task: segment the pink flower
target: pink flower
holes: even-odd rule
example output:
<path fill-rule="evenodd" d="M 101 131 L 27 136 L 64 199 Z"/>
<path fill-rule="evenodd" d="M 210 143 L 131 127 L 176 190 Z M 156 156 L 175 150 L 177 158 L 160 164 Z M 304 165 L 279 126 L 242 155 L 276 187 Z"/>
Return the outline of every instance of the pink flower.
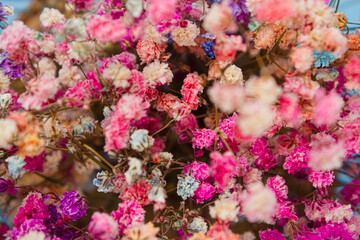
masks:
<path fill-rule="evenodd" d="M 203 88 L 201 84 L 202 80 L 202 78 L 197 76 L 194 74 L 188 74 L 184 80 L 184 83 L 181 89 L 181 93 L 183 98 L 183 101 L 188 104 L 191 108 L 195 110 L 198 108 L 199 100 L 198 94 L 203 92 Z"/>
<path fill-rule="evenodd" d="M 125 118 L 131 120 L 138 120 L 147 115 L 147 110 L 150 106 L 149 102 L 143 101 L 143 98 L 137 95 L 133 94 L 126 94 L 122 96 L 122 97 L 118 102 L 115 109 L 116 113 L 121 115 Z"/>
<path fill-rule="evenodd" d="M 125 148 L 126 147 L 130 137 L 129 131 L 130 129 L 130 121 L 124 118 L 124 116 L 120 114 L 115 114 L 112 116 L 110 124 L 104 130 L 105 139 L 105 143 L 104 150 L 107 151 L 112 151 L 110 150 L 118 151 Z"/>
<path fill-rule="evenodd" d="M 131 185 L 127 184 L 127 183 L 124 177 L 124 183 L 122 183 L 126 186 L 123 186 L 121 191 L 120 192 L 119 198 L 120 198 L 124 201 L 132 200 L 136 200 L 138 204 L 142 206 L 150 204 L 152 201 L 148 199 L 148 195 L 151 188 L 151 186 L 145 179 L 141 179 L 137 181 L 133 184 Z"/>
<path fill-rule="evenodd" d="M 209 148 L 213 145 L 216 138 L 216 133 L 213 131 L 215 130 L 209 129 L 204 128 L 202 129 L 198 129 L 194 131 L 193 132 L 192 146 L 194 150 L 196 149 Z"/>
<path fill-rule="evenodd" d="M 111 217 L 118 223 L 120 235 L 123 235 L 125 229 L 130 229 L 138 225 L 140 225 L 144 223 L 145 216 L 145 212 L 143 208 L 135 201 L 137 200 L 129 200 L 118 204 L 118 210 L 111 212 Z"/>
<path fill-rule="evenodd" d="M 347 49 L 347 39 L 341 31 L 337 28 L 331 27 L 326 30 L 323 36 L 324 36 L 323 41 L 325 50 L 328 51 L 332 51 L 334 55 L 341 55 L 345 53 Z"/>
<path fill-rule="evenodd" d="M 112 42 L 116 42 L 120 41 L 125 38 L 128 34 L 128 31 L 126 25 L 120 20 L 113 20 L 110 15 L 95 16 L 93 15 L 87 23 L 86 27 L 89 34 L 93 37 L 100 41 L 104 42 L 108 41 Z M 116 31 L 113 30 L 116 29 Z"/>
<path fill-rule="evenodd" d="M 9 58 L 16 61 L 20 64 L 28 60 L 28 51 L 30 47 L 30 43 L 34 41 L 33 38 L 34 31 L 25 26 L 23 22 L 19 21 L 14 21 L 12 24 L 5 28 L 2 33 L 0 37 L 0 48 L 8 53 Z"/>
<path fill-rule="evenodd" d="M 49 77 L 45 76 L 40 79 L 36 78 L 32 79 L 27 85 L 27 90 L 26 92 L 21 94 L 18 100 L 26 110 L 34 109 L 37 110 L 41 110 L 44 104 L 48 102 L 46 101 L 53 98 L 57 92 L 59 87 L 58 81 L 55 79 L 47 78 Z"/>
<path fill-rule="evenodd" d="M 281 115 L 284 120 L 295 125 L 299 122 L 299 118 L 301 117 L 301 110 L 299 106 L 299 99 L 297 95 L 293 93 L 287 92 L 289 93 L 285 93 L 280 97 L 279 101 L 280 101 L 279 107 L 278 109 Z"/>
<path fill-rule="evenodd" d="M 272 190 L 276 195 L 278 199 L 278 200 L 282 200 L 287 199 L 288 192 L 288 188 L 286 184 L 285 185 L 285 181 L 281 176 L 277 175 L 274 177 L 272 177 L 267 180 L 267 182 L 266 186 Z"/>
<path fill-rule="evenodd" d="M 294 150 L 290 155 L 285 158 L 285 161 L 283 167 L 291 174 L 295 172 L 296 171 L 303 170 L 301 169 L 307 168 L 307 165 L 309 161 L 308 154 L 308 148 L 306 148 L 302 146 L 299 146 L 294 149 Z"/>
<path fill-rule="evenodd" d="M 144 96 L 146 91 L 147 86 L 144 80 L 142 73 L 137 70 L 131 70 L 131 77 L 128 81 L 130 85 L 129 93 L 136 94 L 141 95 L 139 96 Z"/>
<path fill-rule="evenodd" d="M 147 40 L 140 40 L 137 45 L 136 48 L 138 54 L 142 62 L 140 64 L 149 63 L 155 59 L 160 59 L 160 58 L 164 53 L 167 46 L 166 44 L 158 44 L 154 42 Z"/>
<path fill-rule="evenodd" d="M 177 121 L 178 121 L 190 114 L 191 110 L 188 105 L 181 102 L 179 98 L 171 94 L 166 94 L 164 93 L 158 98 L 156 107 L 158 111 L 166 111 L 169 116 L 169 117 L 173 118 Z"/>
<path fill-rule="evenodd" d="M 23 203 L 14 219 L 14 226 L 18 227 L 24 222 L 29 219 L 35 219 L 46 220 L 49 216 L 48 210 L 48 206 L 44 203 L 44 200 L 40 194 L 36 193 L 29 193 L 29 194 L 23 201 Z"/>
<path fill-rule="evenodd" d="M 202 203 L 206 200 L 207 201 L 211 200 L 215 194 L 216 193 L 215 188 L 215 187 L 210 184 L 206 182 L 202 182 L 195 191 L 195 195 L 193 197 L 195 200 L 197 204 Z"/>
<path fill-rule="evenodd" d="M 344 73 L 349 82 L 346 83 L 346 87 L 350 89 L 356 88 L 360 88 L 360 57 L 352 55 L 352 56 L 349 57 L 349 61 L 346 65 L 345 63 L 344 72 Z"/>
<path fill-rule="evenodd" d="M 336 122 L 339 117 L 341 110 L 344 105 L 344 102 L 341 96 L 334 92 L 331 93 L 327 95 L 326 94 L 324 90 L 318 90 L 315 96 L 315 101 L 314 110 L 313 121 L 316 126 L 326 125 L 330 125 Z"/>
<path fill-rule="evenodd" d="M 344 198 L 347 201 L 353 205 L 356 206 L 360 204 L 360 182 L 358 179 L 354 179 L 347 185 L 342 189 L 341 194 Z"/>
<path fill-rule="evenodd" d="M 191 114 L 187 115 L 189 116 L 183 118 L 179 121 L 177 121 L 174 128 L 176 133 L 178 137 L 178 141 L 181 142 L 189 142 L 193 135 L 193 130 L 195 130 L 198 126 L 195 115 Z"/>
<path fill-rule="evenodd" d="M 69 88 L 65 94 L 65 97 L 70 99 L 70 100 L 67 105 L 80 107 L 84 105 L 88 105 L 91 103 L 92 97 L 98 98 L 101 92 L 102 87 L 100 83 L 97 79 L 97 77 L 95 77 L 95 79 L 88 78 L 88 79 L 77 82 L 73 87 Z"/>
<path fill-rule="evenodd" d="M 296 69 L 300 71 L 300 72 L 304 72 L 310 69 L 314 60 L 313 51 L 314 50 L 308 47 L 300 47 L 298 48 L 294 48 L 291 54 L 291 61 Z"/>
<path fill-rule="evenodd" d="M 105 213 L 95 212 L 92 216 L 89 224 L 88 227 L 89 236 L 92 238 L 102 240 L 110 240 L 115 239 L 118 235 L 119 234 L 118 225 L 113 218 L 109 215 Z"/>
<path fill-rule="evenodd" d="M 277 229 L 273 230 L 268 229 L 264 231 L 260 230 L 259 235 L 261 240 L 285 240 L 285 238 Z"/>
<path fill-rule="evenodd" d="M 191 176 L 197 181 L 203 181 L 205 180 L 209 177 L 210 173 L 210 169 L 209 165 L 203 162 L 195 161 L 185 166 L 184 167 L 184 174 L 186 174 L 186 175 L 190 173 Z"/>
<path fill-rule="evenodd" d="M 211 160 L 210 170 L 211 174 L 215 181 L 215 185 L 217 189 L 218 192 L 222 192 L 228 187 L 231 182 L 232 177 L 236 176 L 236 175 L 239 171 L 239 167 L 237 162 L 235 158 L 231 152 L 227 152 L 222 155 L 220 152 L 211 152 L 210 155 L 210 162 Z"/>
<path fill-rule="evenodd" d="M 331 171 L 324 171 L 326 172 L 321 171 L 317 171 L 310 168 L 309 169 L 309 174 L 308 178 L 311 183 L 312 183 L 314 187 L 318 188 L 322 187 L 324 188 L 330 186 L 335 178 L 335 177 Z"/>
<path fill-rule="evenodd" d="M 252 7 L 254 11 L 255 17 L 260 21 L 271 22 L 275 22 L 281 20 L 288 19 L 294 16 L 296 12 L 296 8 L 295 1 L 291 0 L 267 0 L 263 1 L 255 1 L 255 3 Z"/>
<path fill-rule="evenodd" d="M 156 24 L 161 22 L 164 21 L 168 21 L 172 19 L 175 13 L 176 6 L 177 2 L 177 0 L 152 0 L 148 3 L 147 8 L 147 13 L 148 17 L 152 22 Z"/>

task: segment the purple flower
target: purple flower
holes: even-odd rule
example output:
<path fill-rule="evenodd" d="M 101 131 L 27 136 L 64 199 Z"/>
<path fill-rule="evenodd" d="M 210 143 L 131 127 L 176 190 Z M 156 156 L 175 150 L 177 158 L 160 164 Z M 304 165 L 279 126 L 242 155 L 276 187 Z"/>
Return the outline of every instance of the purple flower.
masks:
<path fill-rule="evenodd" d="M 65 192 L 62 197 L 60 201 L 59 208 L 61 211 L 65 216 L 69 216 L 71 219 L 75 221 L 84 216 L 86 216 L 86 211 L 88 208 L 86 203 L 85 202 L 76 191 L 72 190 L 71 192 Z"/>
<path fill-rule="evenodd" d="M 0 54 L 0 67 L 5 75 L 7 75 L 10 79 L 14 80 L 23 76 L 23 70 L 25 69 L 24 65 L 20 65 L 8 58 L 8 54 L 5 52 Z"/>

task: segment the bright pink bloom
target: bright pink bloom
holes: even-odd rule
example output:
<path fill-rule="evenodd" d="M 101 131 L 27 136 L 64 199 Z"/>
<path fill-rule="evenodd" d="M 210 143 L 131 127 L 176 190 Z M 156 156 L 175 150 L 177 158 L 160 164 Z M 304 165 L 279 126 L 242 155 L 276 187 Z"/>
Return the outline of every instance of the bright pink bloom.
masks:
<path fill-rule="evenodd" d="M 144 223 L 145 216 L 145 212 L 143 208 L 135 201 L 137 200 L 129 200 L 118 204 L 118 210 L 111 212 L 111 217 L 118 223 L 120 235 L 123 235 L 125 229 L 130 229 L 137 225 L 140 225 Z"/>
<path fill-rule="evenodd" d="M 164 93 L 158 98 L 156 107 L 158 111 L 165 111 L 168 113 L 169 117 L 173 118 L 177 121 L 178 121 L 190 114 L 191 110 L 188 105 L 181 102 L 179 98 L 171 94 L 166 94 Z"/>
<path fill-rule="evenodd" d="M 202 79 L 202 78 L 197 76 L 194 74 L 188 74 L 184 80 L 184 81 L 183 85 L 181 89 L 181 93 L 183 98 L 183 101 L 189 105 L 194 111 L 198 108 L 199 100 L 198 94 L 203 92 L 203 86 L 201 85 Z"/>
<path fill-rule="evenodd" d="M 89 224 L 88 227 L 89 236 L 94 239 L 105 240 L 111 240 L 115 239 L 118 235 L 119 234 L 118 225 L 112 217 L 106 213 L 95 212 L 92 216 Z"/>
<path fill-rule="evenodd" d="M 274 177 L 272 177 L 267 180 L 267 182 L 266 186 L 272 190 L 276 195 L 276 196 L 278 199 L 278 201 L 281 200 L 287 199 L 288 189 L 287 184 L 286 186 L 285 181 L 281 176 L 277 175 Z"/>
<path fill-rule="evenodd" d="M 112 151 L 110 150 L 118 151 L 125 148 L 128 142 L 130 137 L 129 133 L 130 127 L 130 121 L 124 118 L 124 116 L 120 114 L 114 114 L 114 115 L 111 119 L 110 125 L 109 125 L 104 129 L 105 141 L 105 145 L 104 147 L 105 151 Z"/>
<path fill-rule="evenodd" d="M 181 142 L 181 143 L 190 141 L 193 135 L 193 130 L 195 130 L 198 126 L 197 121 L 195 115 L 191 114 L 187 115 L 189 116 L 183 118 L 179 121 L 177 121 L 175 126 L 174 128 L 176 133 L 178 137 L 178 141 Z"/>
<path fill-rule="evenodd" d="M 121 115 L 125 118 L 131 120 L 138 120 L 147 115 L 147 110 L 150 106 L 149 102 L 143 101 L 143 98 L 137 95 L 133 94 L 126 94 L 122 96 L 122 97 L 118 102 L 115 109 L 116 113 Z"/>
<path fill-rule="evenodd" d="M 93 15 L 87 23 L 86 27 L 89 34 L 93 37 L 102 42 L 110 41 L 111 42 L 116 42 L 120 41 L 125 38 L 128 34 L 128 31 L 126 25 L 120 20 L 113 20 L 110 15 L 95 16 Z M 113 30 L 116 29 L 116 31 Z"/>
<path fill-rule="evenodd" d="M 213 145 L 216 138 L 216 133 L 211 129 L 201 128 L 203 129 L 198 129 L 194 131 L 193 132 L 192 146 L 194 150 L 196 149 L 209 148 Z"/>
<path fill-rule="evenodd" d="M 313 121 L 316 126 L 326 125 L 330 125 L 336 122 L 336 121 L 339 117 L 341 110 L 344 105 L 344 102 L 340 95 L 336 94 L 338 93 L 333 92 L 327 95 L 326 94 L 324 90 L 318 90 L 315 96 L 314 114 L 313 117 Z"/>
<path fill-rule="evenodd" d="M 80 107 L 84 105 L 88 105 L 91 103 L 92 97 L 97 98 L 99 98 L 100 93 L 102 88 L 100 83 L 97 79 L 93 79 L 89 78 L 90 79 L 83 80 L 76 83 L 73 87 L 69 88 L 65 94 L 65 97 L 70 99 L 70 100 L 67 105 Z"/>
<path fill-rule="evenodd" d="M 148 3 L 147 8 L 147 14 L 149 18 L 152 22 L 156 24 L 161 22 L 162 21 L 167 21 L 172 19 L 175 13 L 176 3 L 177 5 L 177 0 L 152 0 Z"/>
<path fill-rule="evenodd" d="M 359 88 L 360 86 L 360 57 L 352 55 L 352 56 L 349 57 L 349 62 L 345 65 L 344 69 L 344 73 L 349 82 L 346 83 L 346 87 L 350 89 L 357 88 Z"/>
<path fill-rule="evenodd" d="M 261 240 L 285 240 L 285 237 L 276 229 L 272 230 L 268 229 L 264 231 L 260 230 L 259 235 Z"/>
<path fill-rule="evenodd" d="M 210 155 L 210 159 L 211 163 L 210 170 L 211 174 L 215 181 L 215 185 L 217 189 L 218 192 L 223 192 L 228 186 L 231 182 L 231 178 L 235 176 L 239 171 L 239 167 L 237 162 L 235 158 L 231 152 L 227 152 L 222 155 L 220 152 L 211 152 Z"/>
<path fill-rule="evenodd" d="M 207 201 L 211 200 L 215 194 L 216 193 L 215 189 L 216 188 L 209 183 L 205 182 L 202 182 L 195 191 L 195 195 L 193 197 L 195 200 L 197 204 L 202 203 L 206 200 Z"/>
<path fill-rule="evenodd" d="M 317 171 L 310 168 L 309 169 L 309 174 L 308 178 L 309 180 L 315 188 L 319 188 L 323 187 L 324 188 L 330 186 L 333 182 L 335 178 L 335 177 L 332 171 L 324 171 L 326 172 L 321 171 Z"/>
<path fill-rule="evenodd" d="M 296 171 L 303 170 L 301 169 L 307 168 L 307 165 L 309 161 L 308 154 L 308 148 L 306 148 L 302 146 L 299 146 L 294 149 L 294 150 L 290 155 L 285 158 L 285 161 L 283 167 L 291 174 L 295 172 Z"/>
<path fill-rule="evenodd" d="M 34 31 L 25 26 L 23 22 L 19 21 L 14 21 L 12 24 L 5 28 L 0 36 L 0 48 L 8 53 L 9 58 L 16 61 L 20 64 L 24 62 L 28 59 L 28 52 L 30 45 L 33 40 Z"/>
<path fill-rule="evenodd" d="M 29 219 L 35 219 L 46 220 L 49 216 L 48 210 L 48 206 L 44 203 L 44 200 L 40 194 L 36 193 L 30 193 L 23 201 L 23 203 L 14 219 L 14 226 L 18 227 L 24 222 Z"/>
<path fill-rule="evenodd" d="M 197 181 L 203 181 L 207 179 L 209 177 L 210 173 L 210 169 L 209 165 L 203 162 L 195 161 L 185 166 L 184 167 L 184 174 L 189 174 Z"/>

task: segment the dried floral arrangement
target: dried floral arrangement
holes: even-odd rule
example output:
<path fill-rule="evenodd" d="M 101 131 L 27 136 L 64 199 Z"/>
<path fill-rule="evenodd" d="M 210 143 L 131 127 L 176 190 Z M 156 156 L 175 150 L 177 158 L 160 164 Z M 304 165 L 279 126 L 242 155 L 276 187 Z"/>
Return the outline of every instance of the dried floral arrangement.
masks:
<path fill-rule="evenodd" d="M 34 31 L 18 20 L 8 25 L 5 18 L 13 12 L 11 6 L 0 5 L 1 32 L 0 37 L 0 179 L 1 207 L 0 232 L 4 239 L 23 240 L 61 240 L 65 239 L 128 240 L 184 239 L 193 240 L 286 240 L 345 240 L 360 239 L 360 218 L 358 214 L 360 201 L 360 172 L 359 168 L 360 138 L 360 37 L 358 31 L 349 32 L 349 23 L 344 13 L 337 12 L 340 1 L 305 0 L 67 0 L 66 7 L 71 14 L 64 15 L 60 10 L 45 7 L 40 17 L 42 31 Z"/>

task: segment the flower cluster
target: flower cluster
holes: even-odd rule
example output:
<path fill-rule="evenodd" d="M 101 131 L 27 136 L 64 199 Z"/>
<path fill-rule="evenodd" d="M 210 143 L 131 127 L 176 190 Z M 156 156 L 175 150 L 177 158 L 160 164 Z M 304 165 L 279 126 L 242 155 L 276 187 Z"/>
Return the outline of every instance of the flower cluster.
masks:
<path fill-rule="evenodd" d="M 0 96 L 0 234 L 10 240 L 68 240 L 72 239 L 129 240 L 183 239 L 194 240 L 285 240 L 360 239 L 360 132 L 360 30 L 353 31 L 344 13 L 338 12 L 340 1 L 306 0 L 61 0 L 66 7 L 61 9 L 44 8 L 39 17 L 36 30 L 17 20 L 7 24 L 5 16 L 14 14 L 12 8 L 0 3 Z"/>

